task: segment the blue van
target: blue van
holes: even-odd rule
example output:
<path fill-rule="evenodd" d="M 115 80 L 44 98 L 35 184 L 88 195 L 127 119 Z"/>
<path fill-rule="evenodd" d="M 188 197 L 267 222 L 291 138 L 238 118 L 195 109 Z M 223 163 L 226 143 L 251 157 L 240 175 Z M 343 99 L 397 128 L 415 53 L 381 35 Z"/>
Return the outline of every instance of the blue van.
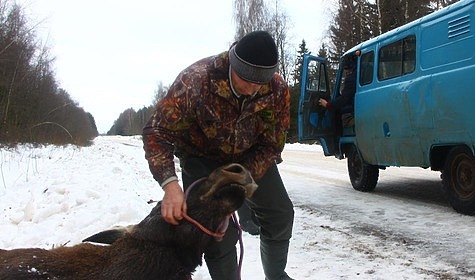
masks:
<path fill-rule="evenodd" d="M 325 156 L 334 156 L 340 159 L 347 158 L 349 177 L 354 189 L 366 192 L 375 190 L 380 170 L 390 166 L 407 166 L 427 168 L 442 172 L 442 180 L 452 207 L 458 212 L 471 215 L 475 212 L 475 0 L 463 0 L 356 46 L 343 53 L 332 94 L 330 90 L 325 59 L 310 55 L 304 55 L 298 120 L 300 140 L 318 141 L 322 145 Z M 332 111 L 318 104 L 320 98 L 330 101 L 339 98 L 344 80 L 343 62 L 354 59 L 355 63 L 356 82 L 354 99 L 345 107 Z"/>

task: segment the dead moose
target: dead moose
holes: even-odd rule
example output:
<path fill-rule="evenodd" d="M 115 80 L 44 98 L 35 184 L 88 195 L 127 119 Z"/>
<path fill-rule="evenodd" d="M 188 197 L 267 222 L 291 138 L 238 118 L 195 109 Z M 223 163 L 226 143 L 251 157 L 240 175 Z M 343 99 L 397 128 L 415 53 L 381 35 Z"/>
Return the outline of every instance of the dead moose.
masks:
<path fill-rule="evenodd" d="M 160 202 L 151 210 L 150 214 L 138 224 L 125 229 L 109 230 L 97 234 L 102 238 L 110 237 L 111 245 L 106 246 L 88 243 L 83 243 L 70 247 L 60 247 L 49 250 L 36 248 L 5 250 L 0 250 L 0 279 L 4 280 L 13 279 L 73 279 L 78 280 L 105 279 L 161 279 L 172 280 L 190 279 L 197 266 L 202 264 L 202 257 L 204 250 L 214 238 L 218 238 L 222 235 L 233 212 L 238 209 L 247 197 L 251 196 L 257 187 L 249 172 L 242 166 L 238 164 L 229 164 L 213 171 L 208 177 L 192 187 L 187 196 L 187 215 L 190 219 L 185 219 L 177 226 L 169 224 L 162 218 Z M 206 229 L 220 234 L 205 233 Z"/>

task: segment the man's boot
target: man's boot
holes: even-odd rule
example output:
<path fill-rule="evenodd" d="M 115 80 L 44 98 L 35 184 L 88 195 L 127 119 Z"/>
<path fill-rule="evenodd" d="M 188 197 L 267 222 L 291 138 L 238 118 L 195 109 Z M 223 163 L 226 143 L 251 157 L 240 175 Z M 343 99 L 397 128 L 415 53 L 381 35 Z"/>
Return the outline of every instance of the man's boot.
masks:
<path fill-rule="evenodd" d="M 236 248 L 236 244 L 239 238 L 236 226 L 232 220 L 230 220 L 225 235 L 221 241 L 214 241 L 205 251 L 204 258 L 206 262 L 210 275 L 213 280 L 237 280 L 238 272 L 238 265 Z"/>
<path fill-rule="evenodd" d="M 259 235 L 260 231 L 260 229 L 258 223 L 252 210 L 251 210 L 249 205 L 247 201 L 245 201 L 245 203 L 237 210 L 239 218 L 239 223 L 243 231 L 247 232 L 252 235 Z"/>
<path fill-rule="evenodd" d="M 238 276 L 237 267 L 237 258 L 235 250 L 231 250 L 225 255 L 218 258 L 211 258 L 205 255 L 205 259 L 211 279 L 216 280 L 237 280 L 237 274 Z"/>
<path fill-rule="evenodd" d="M 261 240 L 260 246 L 261 254 L 261 259 L 266 280 L 293 280 L 286 274 L 285 269 L 287 262 L 287 257 L 289 245 L 289 241 L 265 241 Z"/>

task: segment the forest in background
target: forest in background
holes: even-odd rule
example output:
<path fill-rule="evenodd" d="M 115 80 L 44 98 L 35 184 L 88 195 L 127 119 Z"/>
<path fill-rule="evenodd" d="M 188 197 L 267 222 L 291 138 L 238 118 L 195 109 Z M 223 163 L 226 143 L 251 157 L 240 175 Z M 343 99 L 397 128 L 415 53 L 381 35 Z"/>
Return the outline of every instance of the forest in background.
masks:
<path fill-rule="evenodd" d="M 20 143 L 51 144 L 61 145 L 72 144 L 83 146 L 90 144 L 92 139 L 99 135 L 93 116 L 78 105 L 71 97 L 66 90 L 59 87 L 53 70 L 54 66 L 54 60 L 48 50 L 38 39 L 36 35 L 36 26 L 32 25 L 25 16 L 22 7 L 9 0 L 5 1 L 1 0 L 0 5 L 0 146 L 11 146 Z"/>
<path fill-rule="evenodd" d="M 59 87 L 54 72 L 54 59 L 47 48 L 37 38 L 34 23 L 29 22 L 23 13 L 21 7 L 11 0 L 0 0 L 0 145 L 14 145 L 18 143 L 54 144 L 62 145 L 71 143 L 82 146 L 87 145 L 99 134 L 93 116 L 78 105 L 71 97 L 66 90 Z M 333 0 L 334 7 L 333 18 L 328 24 L 326 37 L 317 45 L 322 45 L 316 55 L 328 58 L 332 82 L 337 68 L 339 56 L 354 45 L 412 21 L 457 1 L 449 0 Z M 289 143 L 297 141 L 297 115 L 303 54 L 310 52 L 304 37 L 296 50 L 289 42 L 287 37 L 292 21 L 277 0 L 233 0 L 236 41 L 251 30 L 267 30 L 272 34 L 278 46 L 280 58 L 279 72 L 289 84 L 291 92 L 291 128 L 288 134 Z M 117 118 L 107 134 L 112 135 L 141 135 L 143 127 L 152 114 L 154 106 L 166 93 L 169 85 L 164 85 L 160 82 L 155 90 L 152 105 L 137 110 L 127 107 Z"/>

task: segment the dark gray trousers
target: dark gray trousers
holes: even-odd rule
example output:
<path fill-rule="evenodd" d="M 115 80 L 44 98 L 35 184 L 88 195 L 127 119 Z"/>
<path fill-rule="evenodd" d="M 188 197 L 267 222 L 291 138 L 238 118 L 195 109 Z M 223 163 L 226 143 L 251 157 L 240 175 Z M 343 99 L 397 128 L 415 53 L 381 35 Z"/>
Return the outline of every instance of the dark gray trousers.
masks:
<path fill-rule="evenodd" d="M 294 214 L 293 205 L 290 200 L 277 168 L 277 164 L 273 164 L 263 177 L 256 181 L 258 187 L 254 194 L 248 201 L 261 227 L 260 232 L 260 241 L 261 258 L 266 279 L 271 280 L 278 279 L 285 275 L 285 270 L 289 243 L 292 233 Z M 211 276 L 213 280 L 233 280 L 237 279 L 237 263 L 236 244 L 238 240 L 238 234 L 237 227 L 231 222 L 222 241 L 212 243 L 205 252 L 205 260 Z M 207 159 L 201 158 L 191 158 L 182 163 L 183 172 L 182 173 L 183 184 L 185 189 L 196 180 L 209 174 L 220 165 Z"/>

